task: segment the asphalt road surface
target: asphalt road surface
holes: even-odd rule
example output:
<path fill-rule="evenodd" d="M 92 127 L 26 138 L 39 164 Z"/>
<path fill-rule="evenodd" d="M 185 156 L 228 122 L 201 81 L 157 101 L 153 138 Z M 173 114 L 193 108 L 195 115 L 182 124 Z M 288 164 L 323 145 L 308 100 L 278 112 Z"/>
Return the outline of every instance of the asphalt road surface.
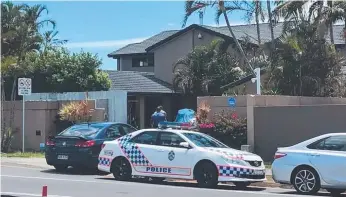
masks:
<path fill-rule="evenodd" d="M 138 181 L 126 182 L 122 182 L 116 181 L 110 176 L 95 174 L 84 174 L 71 170 L 63 174 L 57 173 L 52 169 L 43 169 L 15 166 L 1 165 L 1 196 L 14 197 L 41 197 L 42 188 L 45 184 L 48 188 L 48 196 L 55 197 L 106 197 L 110 196 L 121 197 L 175 197 L 188 196 L 209 197 L 213 196 L 224 197 L 285 197 L 283 196 L 293 197 L 297 196 L 294 191 L 290 190 L 275 188 L 264 188 L 252 187 L 245 190 L 237 190 L 233 187 L 228 185 L 221 185 L 216 189 L 207 189 L 197 188 L 196 184 L 188 183 L 177 183 L 169 182 L 162 184 L 143 183 Z M 330 196 L 326 193 L 321 193 L 317 196 Z"/>

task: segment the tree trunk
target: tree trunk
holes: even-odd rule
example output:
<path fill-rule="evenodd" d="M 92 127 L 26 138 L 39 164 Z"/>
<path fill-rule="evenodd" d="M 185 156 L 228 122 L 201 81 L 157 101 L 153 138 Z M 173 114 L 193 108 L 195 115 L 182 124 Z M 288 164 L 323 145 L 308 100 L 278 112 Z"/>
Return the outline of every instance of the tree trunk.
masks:
<path fill-rule="evenodd" d="M 240 44 L 237 39 L 230 25 L 229 20 L 227 16 L 226 10 L 223 8 L 221 8 L 223 12 L 224 17 L 228 28 L 233 38 L 233 39 L 235 42 L 239 51 L 240 51 L 241 55 L 244 59 L 246 63 L 249 67 L 253 73 L 254 74 L 255 74 L 254 70 L 244 52 L 241 45 Z"/>
<path fill-rule="evenodd" d="M 273 26 L 273 22 L 271 8 L 271 4 L 270 6 L 271 1 L 269 0 L 267 0 L 267 6 L 269 19 L 269 23 L 271 35 L 271 38 L 272 50 L 275 50 L 275 40 Z"/>
<path fill-rule="evenodd" d="M 255 1 L 255 14 L 256 26 L 257 30 L 258 44 L 260 47 L 261 43 L 261 37 L 260 33 L 259 18 L 259 7 L 261 2 L 259 1 Z"/>
<path fill-rule="evenodd" d="M 331 43 L 334 45 L 334 41 L 333 28 L 333 22 L 330 22 L 329 27 L 329 31 Z M 333 1 L 328 1 L 327 3 L 329 7 L 331 10 L 332 12 L 333 8 Z"/>
<path fill-rule="evenodd" d="M 333 25 L 332 21 L 329 25 L 329 30 L 331 43 L 334 45 L 334 40 L 333 29 Z"/>

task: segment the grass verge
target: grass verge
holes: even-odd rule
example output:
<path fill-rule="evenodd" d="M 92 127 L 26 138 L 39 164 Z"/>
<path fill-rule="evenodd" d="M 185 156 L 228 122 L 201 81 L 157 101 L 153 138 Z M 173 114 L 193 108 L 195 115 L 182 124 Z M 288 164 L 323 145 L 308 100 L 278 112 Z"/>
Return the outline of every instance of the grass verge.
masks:
<path fill-rule="evenodd" d="M 44 158 L 45 156 L 44 152 L 23 152 L 25 153 L 19 152 L 14 152 L 12 153 L 1 153 L 1 157 L 12 157 L 29 158 Z"/>

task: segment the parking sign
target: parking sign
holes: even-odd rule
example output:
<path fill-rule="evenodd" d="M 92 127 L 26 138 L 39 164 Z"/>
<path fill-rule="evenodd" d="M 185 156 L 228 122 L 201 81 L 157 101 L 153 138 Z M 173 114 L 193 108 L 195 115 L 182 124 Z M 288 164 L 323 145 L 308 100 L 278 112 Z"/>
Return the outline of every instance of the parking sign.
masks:
<path fill-rule="evenodd" d="M 18 95 L 31 95 L 32 89 L 32 87 L 31 78 L 19 78 L 18 81 Z"/>

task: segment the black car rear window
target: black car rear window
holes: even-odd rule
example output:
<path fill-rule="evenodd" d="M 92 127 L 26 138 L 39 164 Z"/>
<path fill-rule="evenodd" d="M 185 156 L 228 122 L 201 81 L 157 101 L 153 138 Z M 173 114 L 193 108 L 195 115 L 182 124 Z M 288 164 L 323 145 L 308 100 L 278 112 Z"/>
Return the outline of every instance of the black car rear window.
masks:
<path fill-rule="evenodd" d="M 91 125 L 75 125 L 68 128 L 60 133 L 59 136 L 77 136 L 81 137 L 94 138 L 97 134 L 99 130 L 105 127 L 104 125 L 89 124 Z"/>

